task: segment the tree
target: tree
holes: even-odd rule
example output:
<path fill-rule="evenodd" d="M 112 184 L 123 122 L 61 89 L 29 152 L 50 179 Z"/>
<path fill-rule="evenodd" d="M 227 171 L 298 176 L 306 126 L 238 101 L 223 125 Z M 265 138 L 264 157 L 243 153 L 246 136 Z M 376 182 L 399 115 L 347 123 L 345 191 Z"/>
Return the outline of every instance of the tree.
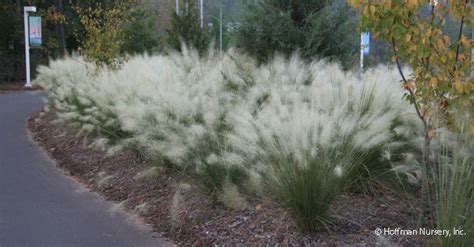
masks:
<path fill-rule="evenodd" d="M 346 66 L 351 66 L 355 59 L 355 55 L 359 50 L 359 35 L 356 31 L 355 18 L 355 14 L 349 10 L 349 6 L 342 1 L 335 1 L 320 9 L 320 10 L 309 15 L 305 19 L 308 24 L 304 35 L 305 41 L 302 50 L 303 56 L 309 58 L 316 57 L 325 58 L 331 60 L 339 61 Z"/>
<path fill-rule="evenodd" d="M 138 54 L 138 53 L 159 51 L 162 48 L 158 42 L 159 38 L 158 28 L 157 30 L 156 25 L 157 15 L 156 11 L 152 5 L 152 1 L 145 1 L 141 1 L 139 5 L 132 9 L 130 15 L 132 21 L 125 24 L 124 29 L 125 40 L 122 49 L 122 53 Z"/>
<path fill-rule="evenodd" d="M 64 28 L 65 20 L 65 13 L 63 9 L 63 0 L 45 0 L 41 1 L 37 0 L 26 1 L 14 0 L 4 0 L 0 6 L 0 31 L 3 35 L 0 35 L 0 74 L 6 75 L 6 81 L 24 79 L 24 47 L 23 6 L 28 5 L 32 5 L 37 6 L 37 12 L 30 15 L 42 16 L 42 47 L 31 49 L 31 62 L 32 72 L 35 72 L 34 68 L 39 64 L 46 63 L 49 57 L 55 58 L 65 54 L 65 39 L 62 39 L 67 35 Z"/>
<path fill-rule="evenodd" d="M 131 15 L 133 7 L 138 3 L 134 0 L 128 0 L 109 6 L 99 3 L 95 3 L 94 7 L 83 8 L 78 5 L 74 6 L 80 21 L 84 29 L 83 37 L 76 35 L 80 41 L 79 53 L 84 56 L 86 60 L 90 61 L 96 64 L 98 69 L 104 66 L 115 69 L 120 66 L 124 59 L 121 55 L 122 47 L 126 40 L 124 29 L 125 24 L 130 23 L 133 19 Z"/>
<path fill-rule="evenodd" d="M 471 111 L 473 106 L 473 99 L 474 81 L 471 71 L 471 52 L 473 41 L 468 38 L 466 29 L 474 19 L 474 10 L 471 6 L 471 0 L 454 0 L 445 2 L 413 0 L 405 1 L 376 1 L 348 0 L 349 3 L 362 13 L 360 24 L 360 30 L 372 30 L 374 35 L 390 43 L 393 54 L 392 60 L 397 63 L 403 82 L 403 86 L 407 92 L 406 98 L 414 105 L 417 115 L 423 123 L 425 131 L 425 141 L 427 146 L 433 136 L 433 126 L 441 124 L 451 126 L 455 115 L 464 110 Z M 459 23 L 456 34 L 453 38 L 445 27 L 447 17 L 453 18 Z M 407 75 L 402 71 L 401 66 L 402 61 L 407 63 L 411 68 L 413 73 Z M 474 123 L 471 117 L 470 124 Z"/>
<path fill-rule="evenodd" d="M 324 58 L 342 62 L 343 65 L 350 66 L 353 57 L 356 53 L 358 48 L 358 36 L 356 32 L 355 14 L 344 1 L 304 0 L 297 1 L 279 0 L 268 0 L 249 5 L 248 12 L 244 17 L 238 31 L 238 45 L 249 53 L 255 55 L 259 61 L 263 62 L 272 57 L 276 52 L 287 56 L 299 50 L 302 56 L 307 59 Z"/>
<path fill-rule="evenodd" d="M 414 106 L 416 113 L 423 124 L 425 144 L 423 150 L 423 164 L 425 165 L 422 190 L 422 200 L 424 204 L 424 212 L 437 212 L 434 205 L 435 198 L 430 198 L 430 191 L 436 191 L 434 187 L 437 183 L 443 185 L 436 177 L 440 170 L 445 175 L 453 173 L 447 173 L 442 164 L 435 162 L 431 155 L 430 143 L 434 135 L 434 128 L 440 126 L 446 126 L 455 131 L 457 117 L 467 118 L 473 132 L 474 123 L 472 116 L 474 82 L 471 69 L 471 52 L 473 41 L 467 37 L 465 29 L 474 19 L 474 11 L 470 0 L 453 0 L 442 3 L 433 0 L 429 1 L 415 0 L 400 1 L 390 0 L 382 1 L 348 0 L 349 3 L 362 13 L 360 24 L 360 30 L 371 30 L 375 36 L 389 42 L 393 55 L 392 60 L 397 64 L 402 80 L 403 87 L 407 92 L 405 96 Z M 449 28 L 444 27 L 448 16 L 458 21 L 459 25 L 455 35 L 450 35 Z M 402 69 L 402 61 L 411 67 L 411 74 L 406 74 Z M 467 194 L 460 194 L 460 199 Z M 469 135 L 473 133 L 463 133 Z"/>
<path fill-rule="evenodd" d="M 302 46 L 301 32 L 293 23 L 291 16 L 291 11 L 286 10 L 282 10 L 273 6 L 260 4 L 252 10 L 244 17 L 244 21 L 238 30 L 237 46 L 244 49 L 248 53 L 256 57 L 260 62 L 264 62 L 271 58 L 276 53 L 287 55 L 289 55 Z"/>
<path fill-rule="evenodd" d="M 7 81 L 18 80 L 24 75 L 22 68 L 24 59 L 20 56 L 23 54 L 22 45 L 23 40 L 22 23 L 21 6 L 13 2 L 9 3 L 0 4 L 0 32 L 2 33 L 0 36 L 0 82 Z"/>
<path fill-rule="evenodd" d="M 210 45 L 210 36 L 206 30 L 200 27 L 200 17 L 198 9 L 194 1 L 189 1 L 189 6 L 187 11 L 184 11 L 181 16 L 175 13 L 173 13 L 171 20 L 171 26 L 167 29 L 168 37 L 166 41 L 169 47 L 176 50 L 181 51 L 181 47 L 182 43 L 183 43 L 198 50 L 200 54 L 204 53 L 208 49 Z"/>

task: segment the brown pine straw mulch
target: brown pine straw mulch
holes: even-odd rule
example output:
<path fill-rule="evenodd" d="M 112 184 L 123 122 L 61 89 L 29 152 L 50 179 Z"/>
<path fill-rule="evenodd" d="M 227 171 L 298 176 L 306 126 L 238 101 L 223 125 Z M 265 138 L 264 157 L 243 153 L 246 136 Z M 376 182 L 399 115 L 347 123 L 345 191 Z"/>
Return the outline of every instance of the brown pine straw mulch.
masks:
<path fill-rule="evenodd" d="M 394 193 L 385 193 L 377 198 L 364 195 L 340 195 L 331 208 L 332 215 L 338 215 L 329 231 L 314 233 L 301 233 L 286 212 L 273 202 L 250 199 L 246 210 L 230 210 L 221 205 L 212 204 L 210 199 L 197 188 L 189 177 L 171 169 L 162 167 L 155 169 L 158 173 L 153 177 L 137 179 L 137 174 L 154 166 L 152 162 L 141 159 L 134 152 L 126 151 L 110 156 L 87 145 L 92 140 L 79 135 L 64 124 L 52 123 L 56 118 L 55 110 L 51 110 L 32 117 L 27 123 L 33 137 L 49 154 L 64 172 L 81 182 L 89 189 L 100 194 L 108 200 L 120 203 L 127 211 L 137 214 L 160 235 L 181 246 L 195 245 L 199 246 L 220 245 L 274 245 L 349 246 L 386 246 L 390 244 L 397 246 L 419 246 L 424 242 L 421 236 L 375 236 L 374 229 L 387 227 L 406 229 L 419 229 L 416 222 L 420 213 L 419 200 L 400 196 Z"/>

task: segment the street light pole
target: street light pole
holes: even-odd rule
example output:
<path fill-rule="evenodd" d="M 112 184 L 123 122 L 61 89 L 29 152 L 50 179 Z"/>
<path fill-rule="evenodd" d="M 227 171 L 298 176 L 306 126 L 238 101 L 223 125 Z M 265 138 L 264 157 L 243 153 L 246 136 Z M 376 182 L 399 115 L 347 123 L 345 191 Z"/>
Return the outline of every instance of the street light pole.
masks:
<path fill-rule="evenodd" d="M 30 53 L 29 38 L 28 13 L 29 12 L 36 12 L 36 7 L 34 6 L 25 6 L 24 9 L 24 27 L 25 47 L 25 55 L 26 75 L 26 82 L 25 87 L 32 87 L 31 81 L 30 68 Z"/>
<path fill-rule="evenodd" d="M 364 34 L 362 31 L 361 36 L 360 53 L 360 68 L 361 74 L 363 73 L 364 57 Z"/>
<path fill-rule="evenodd" d="M 222 18 L 223 20 L 222 15 L 222 3 L 221 1 L 220 8 L 220 28 L 219 26 L 220 32 L 219 36 L 220 40 L 220 53 L 222 53 L 223 47 L 223 27 Z"/>
<path fill-rule="evenodd" d="M 176 0 L 176 14 L 179 15 L 179 0 Z"/>
<path fill-rule="evenodd" d="M 202 29 L 204 26 L 204 15 L 203 17 L 204 9 L 204 0 L 200 0 L 200 25 Z"/>

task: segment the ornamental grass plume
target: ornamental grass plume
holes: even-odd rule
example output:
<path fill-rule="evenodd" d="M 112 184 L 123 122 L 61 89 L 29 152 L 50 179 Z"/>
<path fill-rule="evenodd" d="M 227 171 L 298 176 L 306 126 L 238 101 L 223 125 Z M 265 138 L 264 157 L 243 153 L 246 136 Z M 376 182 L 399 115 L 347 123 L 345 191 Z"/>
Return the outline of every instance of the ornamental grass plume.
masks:
<path fill-rule="evenodd" d="M 212 50 L 204 56 L 184 47 L 181 53 L 132 57 L 118 70 L 103 70 L 98 73 L 91 73 L 93 65 L 86 63 L 79 56 L 51 62 L 49 66 L 40 68 L 37 80 L 50 94 L 61 118 L 100 138 L 106 138 L 114 147 L 133 148 L 158 164 L 172 166 L 195 176 L 216 201 L 225 197 L 222 187 L 232 188 L 232 194 L 245 196 L 251 194 L 273 197 L 287 209 L 304 230 L 316 230 L 329 224 L 327 211 L 334 198 L 343 191 L 370 191 L 375 189 L 371 180 L 383 181 L 393 173 L 391 165 L 409 149 L 413 138 L 420 130 L 410 105 L 402 99 L 402 89 L 398 87 L 398 74 L 393 68 L 381 67 L 366 72 L 361 78 L 350 72 L 344 72 L 338 65 L 319 61 L 307 63 L 295 55 L 288 59 L 276 57 L 268 63 L 259 66 L 250 58 L 232 49 L 221 56 Z M 389 152 L 392 163 L 383 159 Z"/>

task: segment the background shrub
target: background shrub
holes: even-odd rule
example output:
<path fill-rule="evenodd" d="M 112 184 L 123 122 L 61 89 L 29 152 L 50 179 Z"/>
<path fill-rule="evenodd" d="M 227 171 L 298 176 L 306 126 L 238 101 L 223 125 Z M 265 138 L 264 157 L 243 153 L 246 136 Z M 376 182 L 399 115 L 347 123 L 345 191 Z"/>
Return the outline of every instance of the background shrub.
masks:
<path fill-rule="evenodd" d="M 345 68 L 351 68 L 359 47 L 358 34 L 353 31 L 357 28 L 355 23 L 356 13 L 348 7 L 345 1 L 340 0 L 334 1 L 316 1 L 308 0 L 296 1 L 267 0 L 249 4 L 246 12 L 241 19 L 237 32 L 236 45 L 246 51 L 261 62 L 269 62 L 277 53 L 288 57 L 298 50 L 304 59 L 326 59 L 342 63 Z"/>
<path fill-rule="evenodd" d="M 167 31 L 168 35 L 167 39 L 167 43 L 170 48 L 180 51 L 183 43 L 187 46 L 192 47 L 198 50 L 202 54 L 209 49 L 210 45 L 211 39 L 210 33 L 205 29 L 201 28 L 200 23 L 200 19 L 199 10 L 196 5 L 194 1 L 190 1 L 188 9 L 180 15 L 173 13 L 171 17 L 170 27 Z"/>

